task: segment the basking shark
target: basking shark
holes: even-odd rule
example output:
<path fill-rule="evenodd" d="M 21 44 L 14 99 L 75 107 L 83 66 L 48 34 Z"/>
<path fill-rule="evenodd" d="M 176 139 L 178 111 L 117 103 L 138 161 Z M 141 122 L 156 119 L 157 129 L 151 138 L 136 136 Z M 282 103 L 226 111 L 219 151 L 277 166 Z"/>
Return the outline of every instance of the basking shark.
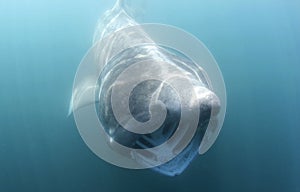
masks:
<path fill-rule="evenodd" d="M 77 74 L 84 74 L 74 84 L 69 110 L 69 115 L 89 105 L 93 106 L 106 134 L 108 145 L 112 147 L 116 144 L 135 150 L 130 152 L 132 158 L 144 167 L 150 167 L 157 172 L 167 175 L 172 176 L 181 174 L 198 154 L 204 154 L 214 143 L 222 125 L 225 113 L 224 96 L 216 93 L 212 84 L 212 80 L 206 70 L 193 60 L 175 49 L 158 44 L 141 24 L 136 21 L 128 12 L 128 6 L 125 1 L 119 0 L 112 9 L 108 10 L 100 20 L 95 31 L 93 43 L 91 62 L 97 61 L 91 71 L 85 73 L 83 67 Z M 182 145 L 180 139 L 174 139 L 157 152 L 156 147 L 161 146 L 177 133 L 177 128 L 181 127 L 182 133 L 186 134 L 194 123 L 196 125 L 187 144 Z M 163 159 L 163 153 L 171 153 L 172 157 L 166 161 L 157 159 Z M 138 153 L 134 151 L 147 149 L 147 155 Z M 157 160 L 163 163 L 156 164 Z"/>

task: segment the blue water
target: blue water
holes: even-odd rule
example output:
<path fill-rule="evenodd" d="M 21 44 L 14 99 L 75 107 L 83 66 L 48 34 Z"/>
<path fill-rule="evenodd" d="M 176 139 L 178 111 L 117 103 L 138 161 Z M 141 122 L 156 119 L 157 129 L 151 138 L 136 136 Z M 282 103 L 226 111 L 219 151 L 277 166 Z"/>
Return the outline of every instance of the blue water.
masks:
<path fill-rule="evenodd" d="M 110 165 L 93 154 L 83 142 L 76 128 L 73 117 L 67 117 L 74 75 L 81 59 L 92 43 L 92 37 L 98 18 L 104 11 L 112 6 L 113 2 L 108 0 L 5 0 L 0 0 L 0 149 L 0 192 L 21 191 L 101 192 L 170 191 L 174 192 L 181 191 L 278 191 L 293 192 L 300 191 L 300 74 L 300 0 L 257 0 L 247 1 L 229 0 L 197 1 L 190 0 L 177 2 L 169 0 L 163 1 L 154 0 L 139 4 L 144 10 L 140 19 L 149 22 L 158 22 L 178 26 L 192 33 L 204 42 L 214 55 L 223 73 L 227 89 L 228 105 L 224 126 L 216 143 L 208 153 L 198 157 L 182 175 L 177 177 L 165 177 L 149 170 L 127 170 Z"/>

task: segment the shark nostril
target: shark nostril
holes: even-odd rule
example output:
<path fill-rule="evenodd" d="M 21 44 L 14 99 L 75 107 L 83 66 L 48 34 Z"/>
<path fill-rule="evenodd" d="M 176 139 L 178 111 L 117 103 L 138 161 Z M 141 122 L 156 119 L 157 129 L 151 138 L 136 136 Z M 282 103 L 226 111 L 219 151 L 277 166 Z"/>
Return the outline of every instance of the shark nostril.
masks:
<path fill-rule="evenodd" d="M 207 96 L 205 100 L 204 106 L 205 105 L 210 108 L 210 112 L 212 116 L 217 116 L 220 111 L 221 105 L 220 100 L 216 95 L 215 93 L 211 92 L 207 95 Z"/>

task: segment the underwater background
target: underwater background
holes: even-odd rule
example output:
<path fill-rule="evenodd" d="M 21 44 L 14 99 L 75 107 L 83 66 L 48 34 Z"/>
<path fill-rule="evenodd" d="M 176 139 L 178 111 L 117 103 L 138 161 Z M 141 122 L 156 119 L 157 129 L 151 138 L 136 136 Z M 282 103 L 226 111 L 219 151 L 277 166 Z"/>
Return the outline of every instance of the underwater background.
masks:
<path fill-rule="evenodd" d="M 196 0 L 176 1 L 166 0 L 136 1 L 136 9 L 139 21 L 169 24 L 179 27 L 193 34 L 207 46 L 216 59 L 223 74 L 227 90 L 227 111 L 223 128 L 215 144 L 207 153 L 196 158 L 182 175 L 175 177 L 164 176 L 150 170 L 129 170 L 110 165 L 93 154 L 81 139 L 72 116 L 68 116 L 68 111 L 74 76 L 80 61 L 92 44 L 92 38 L 98 19 L 105 11 L 113 6 L 114 2 L 107 0 L 0 0 L 0 152 L 0 192 L 21 191 L 103 192 L 168 191 L 176 192 L 183 191 L 189 192 L 196 191 L 276 191 L 295 192 L 300 191 L 300 33 L 300 0 L 258 0 L 246 1 L 230 0 L 226 1 L 216 0 L 206 1 Z"/>

